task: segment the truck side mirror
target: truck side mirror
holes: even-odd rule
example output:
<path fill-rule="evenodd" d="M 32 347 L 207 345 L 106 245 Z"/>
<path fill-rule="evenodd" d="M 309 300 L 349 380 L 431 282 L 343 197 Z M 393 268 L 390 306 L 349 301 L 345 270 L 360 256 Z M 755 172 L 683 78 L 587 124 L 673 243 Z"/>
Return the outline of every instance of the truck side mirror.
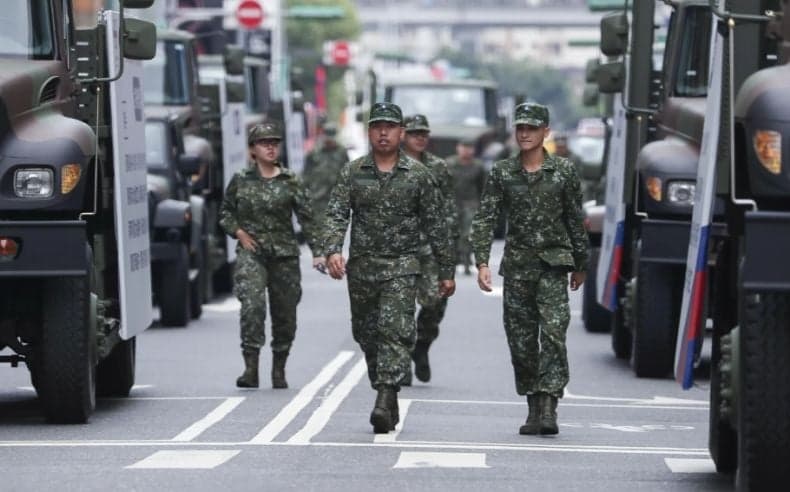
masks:
<path fill-rule="evenodd" d="M 597 106 L 599 102 L 599 96 L 600 92 L 597 84 L 589 83 L 585 85 L 582 96 L 582 101 L 584 106 L 591 107 Z"/>
<path fill-rule="evenodd" d="M 156 53 L 156 25 L 150 22 L 133 18 L 124 18 L 124 34 L 125 38 L 123 50 L 125 58 L 133 60 L 149 60 L 153 59 Z"/>
<path fill-rule="evenodd" d="M 180 154 L 178 160 L 178 169 L 181 174 L 185 176 L 189 176 L 197 174 L 200 172 L 201 160 L 199 156 L 183 154 Z"/>
<path fill-rule="evenodd" d="M 625 67 L 623 62 L 611 62 L 609 63 L 601 64 L 596 73 L 597 82 L 600 93 L 609 94 L 620 92 L 623 90 L 625 83 Z"/>
<path fill-rule="evenodd" d="M 358 90 L 356 91 L 355 92 L 355 103 L 357 106 L 361 106 L 364 102 L 364 95 L 363 91 L 359 90 Z"/>
<path fill-rule="evenodd" d="M 602 17 L 600 24 L 601 33 L 600 42 L 601 52 L 605 55 L 614 57 L 622 55 L 626 53 L 628 38 L 628 19 L 626 13 L 611 13 Z"/>
<path fill-rule="evenodd" d="M 244 60 L 245 54 L 243 49 L 239 47 L 230 45 L 225 48 L 224 56 L 223 57 L 225 70 L 228 75 L 244 75 Z"/>
<path fill-rule="evenodd" d="M 246 88 L 244 82 L 235 82 L 228 81 L 226 84 L 226 89 L 227 99 L 229 103 L 234 103 L 245 102 L 246 96 Z"/>
<path fill-rule="evenodd" d="M 585 82 L 589 83 L 596 82 L 596 73 L 600 65 L 600 60 L 597 58 L 593 58 L 588 60 L 585 67 Z"/>

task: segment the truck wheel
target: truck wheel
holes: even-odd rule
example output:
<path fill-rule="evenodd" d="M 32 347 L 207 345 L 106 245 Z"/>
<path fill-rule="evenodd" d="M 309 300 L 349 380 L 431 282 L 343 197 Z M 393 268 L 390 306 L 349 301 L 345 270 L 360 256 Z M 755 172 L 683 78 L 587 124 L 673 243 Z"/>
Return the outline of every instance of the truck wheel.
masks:
<path fill-rule="evenodd" d="M 190 312 L 189 256 L 186 245 L 181 244 L 179 248 L 179 253 L 175 259 L 162 265 L 160 280 L 159 298 L 160 310 L 160 322 L 165 326 L 186 326 L 189 320 Z"/>
<path fill-rule="evenodd" d="M 233 284 L 232 277 L 233 267 L 227 262 L 214 272 L 213 279 L 213 290 L 217 293 L 228 293 L 232 292 Z"/>
<path fill-rule="evenodd" d="M 637 377 L 647 377 L 658 378 L 667 376 L 673 370 L 675 348 L 680 308 L 679 294 L 684 290 L 678 267 L 643 263 L 639 262 L 638 281 L 634 298 L 634 316 L 632 358 L 632 366 Z"/>
<path fill-rule="evenodd" d="M 616 358 L 625 360 L 629 359 L 631 355 L 632 341 L 631 333 L 625 323 L 624 306 L 619 305 L 616 310 L 610 313 L 611 339 L 612 348 Z M 622 287 L 618 284 L 618 288 Z"/>
<path fill-rule="evenodd" d="M 108 356 L 100 362 L 97 368 L 97 378 L 96 391 L 98 396 L 111 397 L 127 397 L 134 384 L 135 377 L 136 355 L 136 339 L 132 338 L 128 340 L 123 340 L 116 344 Z"/>
<path fill-rule="evenodd" d="M 195 255 L 193 268 L 197 269 L 197 274 L 194 279 L 190 282 L 190 315 L 191 319 L 199 319 L 202 314 L 202 305 L 204 302 L 204 279 L 206 275 L 206 262 L 202 242 L 200 247 Z"/>
<path fill-rule="evenodd" d="M 596 296 L 597 274 L 597 265 L 600 252 L 599 248 L 592 248 L 588 265 L 586 280 L 583 285 L 582 308 L 582 315 L 584 322 L 585 329 L 589 332 L 608 332 L 611 328 L 611 313 L 597 302 Z"/>
<path fill-rule="evenodd" d="M 47 420 L 56 423 L 86 423 L 95 407 L 96 347 L 95 334 L 92 329 L 89 317 L 90 295 L 88 277 L 72 278 L 55 278 L 47 281 L 44 287 L 41 343 L 38 348 L 36 373 L 35 378 Z"/>
<path fill-rule="evenodd" d="M 787 322 L 790 317 L 790 298 L 787 294 L 747 292 L 743 298 L 743 317 L 740 328 L 738 415 L 738 469 L 736 483 L 738 490 L 753 491 L 774 489 L 790 482 L 790 418 L 790 384 L 790 333 Z"/>

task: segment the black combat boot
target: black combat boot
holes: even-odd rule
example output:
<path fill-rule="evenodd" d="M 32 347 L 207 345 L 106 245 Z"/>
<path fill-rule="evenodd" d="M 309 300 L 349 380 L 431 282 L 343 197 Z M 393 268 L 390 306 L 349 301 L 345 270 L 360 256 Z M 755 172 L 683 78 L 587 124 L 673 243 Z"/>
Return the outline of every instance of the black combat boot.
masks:
<path fill-rule="evenodd" d="M 237 379 L 236 384 L 238 388 L 258 388 L 259 386 L 258 368 L 259 358 L 259 353 L 256 351 L 246 350 L 242 352 L 245 364 L 245 369 L 242 375 Z"/>
<path fill-rule="evenodd" d="M 529 394 L 527 397 L 529 412 L 525 424 L 520 427 L 519 434 L 524 435 L 535 435 L 539 433 L 541 429 L 541 423 L 540 414 L 541 410 L 540 405 L 540 394 Z"/>
<path fill-rule="evenodd" d="M 288 352 L 273 352 L 273 363 L 271 373 L 272 387 L 276 389 L 284 389 L 289 387 L 285 378 L 285 368 Z"/>
<path fill-rule="evenodd" d="M 399 423 L 399 410 L 397 392 L 393 390 L 389 395 L 388 407 L 390 411 L 391 419 L 391 430 L 395 430 L 396 425 Z"/>
<path fill-rule="evenodd" d="M 558 401 L 557 397 L 545 393 L 541 393 L 541 401 L 540 434 L 547 435 L 551 435 L 558 434 L 557 414 L 556 410 Z"/>
<path fill-rule="evenodd" d="M 430 342 L 422 341 L 417 341 L 415 348 L 412 354 L 412 358 L 415 364 L 415 368 L 414 372 L 418 380 L 425 382 L 429 382 L 431 377 L 431 371 L 428 356 L 428 351 L 430 346 Z"/>
<path fill-rule="evenodd" d="M 390 408 L 391 403 L 396 397 L 394 388 L 385 386 L 379 388 L 374 407 L 370 417 L 370 423 L 373 425 L 374 433 L 379 434 L 387 433 L 393 428 L 392 421 L 392 412 Z"/>

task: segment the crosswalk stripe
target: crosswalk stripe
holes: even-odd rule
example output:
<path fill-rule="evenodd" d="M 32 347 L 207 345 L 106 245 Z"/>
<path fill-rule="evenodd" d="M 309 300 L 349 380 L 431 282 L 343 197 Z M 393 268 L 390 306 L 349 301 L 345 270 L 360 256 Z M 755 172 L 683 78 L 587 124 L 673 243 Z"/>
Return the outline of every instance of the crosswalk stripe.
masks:
<path fill-rule="evenodd" d="M 181 450 L 177 451 L 170 450 L 166 451 L 158 451 L 138 462 L 125 468 L 129 469 L 212 469 L 223 464 L 239 454 L 240 450 Z"/>
<path fill-rule="evenodd" d="M 486 463 L 486 453 L 453 453 L 431 452 L 401 452 L 398 460 L 392 468 L 490 468 Z"/>

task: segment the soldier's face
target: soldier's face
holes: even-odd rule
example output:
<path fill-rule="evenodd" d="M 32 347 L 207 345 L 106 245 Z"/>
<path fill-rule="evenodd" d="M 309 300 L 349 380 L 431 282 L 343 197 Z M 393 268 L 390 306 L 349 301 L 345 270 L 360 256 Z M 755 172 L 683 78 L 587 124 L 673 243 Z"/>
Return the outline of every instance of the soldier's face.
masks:
<path fill-rule="evenodd" d="M 403 131 L 401 126 L 397 123 L 385 121 L 378 121 L 369 125 L 368 130 L 368 137 L 371 145 L 374 151 L 380 153 L 389 153 L 397 150 L 401 140 Z"/>
<path fill-rule="evenodd" d="M 537 126 L 522 124 L 516 125 L 516 141 L 521 151 L 526 152 L 543 147 L 543 143 L 549 132 L 549 128 L 545 126 Z"/>
<path fill-rule="evenodd" d="M 408 152 L 412 153 L 419 154 L 425 151 L 429 142 L 429 132 L 425 131 L 413 131 L 409 132 L 404 132 L 404 141 L 403 139 L 404 146 Z"/>
<path fill-rule="evenodd" d="M 469 145 L 461 144 L 457 144 L 456 151 L 459 157 L 459 159 L 465 162 L 471 160 L 474 156 L 474 147 Z"/>
<path fill-rule="evenodd" d="M 280 152 L 280 141 L 276 139 L 264 139 L 256 142 L 252 147 L 251 152 L 254 159 L 259 162 L 270 164 L 277 162 Z"/>

